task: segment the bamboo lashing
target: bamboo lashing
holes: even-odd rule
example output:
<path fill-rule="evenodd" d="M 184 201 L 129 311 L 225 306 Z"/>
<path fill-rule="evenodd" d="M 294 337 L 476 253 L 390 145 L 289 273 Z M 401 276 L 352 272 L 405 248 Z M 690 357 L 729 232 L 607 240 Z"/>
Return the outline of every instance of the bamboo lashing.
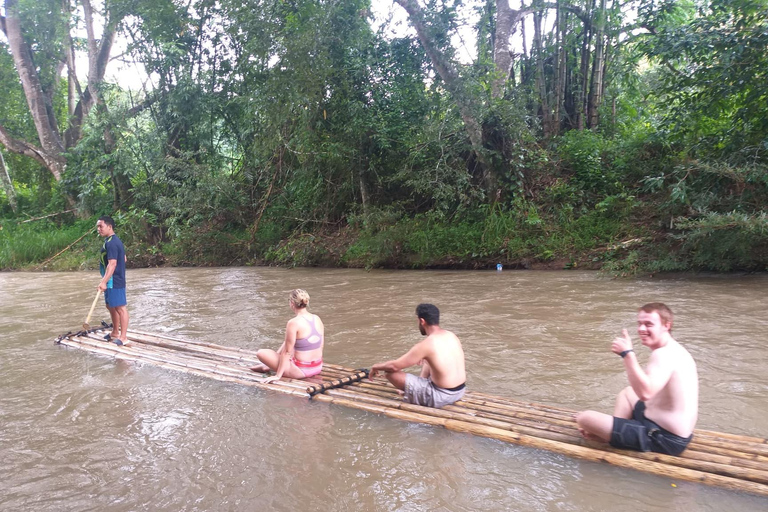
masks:
<path fill-rule="evenodd" d="M 441 409 L 433 409 L 405 403 L 394 387 L 384 378 L 366 380 L 368 372 L 326 363 L 321 374 L 306 380 L 283 379 L 268 383 L 249 369 L 257 360 L 255 351 L 210 343 L 189 341 L 169 336 L 134 330 L 128 332 L 129 346 L 123 347 L 105 342 L 98 328 L 62 335 L 57 339 L 57 343 L 124 360 L 149 363 L 164 368 L 222 381 L 263 388 L 321 401 L 381 414 L 397 419 L 439 426 L 452 430 L 547 450 L 587 460 L 600 461 L 667 477 L 703 483 L 768 496 L 768 442 L 764 438 L 699 430 L 694 431 L 694 439 L 680 456 L 625 451 L 582 439 L 577 429 L 574 418 L 575 411 L 560 407 L 506 398 L 469 390 L 461 401 Z"/>
<path fill-rule="evenodd" d="M 307 387 L 306 391 L 311 398 L 318 394 L 328 390 L 340 387 L 351 383 L 360 381 L 365 378 L 367 378 L 369 374 L 369 370 L 365 369 L 361 369 L 350 375 L 318 385 Z"/>

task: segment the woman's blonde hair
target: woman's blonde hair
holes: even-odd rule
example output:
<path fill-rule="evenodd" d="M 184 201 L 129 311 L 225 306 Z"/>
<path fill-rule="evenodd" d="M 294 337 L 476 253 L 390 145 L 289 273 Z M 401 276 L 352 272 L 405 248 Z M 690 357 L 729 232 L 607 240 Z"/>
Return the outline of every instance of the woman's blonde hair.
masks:
<path fill-rule="evenodd" d="M 294 289 L 290 294 L 290 300 L 294 307 L 299 308 L 307 308 L 310 298 L 309 294 L 305 290 L 301 289 Z"/>

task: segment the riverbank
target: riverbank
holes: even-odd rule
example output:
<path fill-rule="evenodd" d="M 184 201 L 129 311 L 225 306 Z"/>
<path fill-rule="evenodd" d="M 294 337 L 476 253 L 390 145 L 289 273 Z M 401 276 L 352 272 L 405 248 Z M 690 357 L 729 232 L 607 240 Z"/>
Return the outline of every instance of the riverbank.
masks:
<path fill-rule="evenodd" d="M 338 226 L 325 225 L 314 230 L 297 229 L 282 239 L 269 235 L 280 230 L 266 222 L 255 234 L 243 227 L 212 222 L 172 233 L 149 230 L 139 218 L 128 216 L 118 219 L 117 233 L 126 244 L 129 268 L 171 267 L 256 266 L 417 269 L 489 269 L 499 264 L 510 269 L 597 269 L 620 277 L 663 272 L 708 271 L 765 271 L 768 267 L 768 236 L 757 222 L 724 216 L 710 225 L 660 219 L 651 206 L 629 198 L 577 213 L 563 207 L 547 211 L 530 203 L 521 208 L 470 211 L 445 217 L 436 212 L 389 218 L 374 214 L 353 218 Z M 94 229 L 96 217 L 57 224 L 47 220 L 32 225 L 4 222 L 0 235 L 0 270 L 68 271 L 98 268 L 99 241 Z"/>

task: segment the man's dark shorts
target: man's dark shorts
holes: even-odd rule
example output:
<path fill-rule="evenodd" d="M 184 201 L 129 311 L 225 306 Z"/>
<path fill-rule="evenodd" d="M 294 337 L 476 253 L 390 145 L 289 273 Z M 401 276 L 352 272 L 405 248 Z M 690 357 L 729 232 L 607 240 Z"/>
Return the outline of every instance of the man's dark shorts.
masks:
<path fill-rule="evenodd" d="M 672 455 L 678 455 L 683 452 L 694 435 L 683 438 L 664 429 L 644 416 L 646 405 L 643 401 L 638 401 L 633 412 L 633 418 L 630 420 L 622 418 L 614 417 L 613 429 L 610 441 L 610 445 L 616 448 L 628 449 L 645 452 L 649 451 Z"/>
<path fill-rule="evenodd" d="M 107 306 L 111 308 L 116 307 L 123 306 L 127 305 L 126 288 L 109 288 L 104 291 L 105 302 Z"/>

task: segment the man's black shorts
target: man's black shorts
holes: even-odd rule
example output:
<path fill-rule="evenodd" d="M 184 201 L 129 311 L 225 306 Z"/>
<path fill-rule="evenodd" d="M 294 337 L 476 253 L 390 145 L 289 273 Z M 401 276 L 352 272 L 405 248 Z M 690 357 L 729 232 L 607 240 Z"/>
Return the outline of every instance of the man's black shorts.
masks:
<path fill-rule="evenodd" d="M 644 416 L 646 406 L 644 402 L 638 401 L 633 412 L 633 418 L 630 420 L 622 418 L 614 417 L 613 429 L 610 441 L 610 445 L 617 448 L 628 449 L 645 452 L 650 451 L 672 455 L 678 455 L 683 452 L 694 435 L 683 438 L 664 429 Z"/>

